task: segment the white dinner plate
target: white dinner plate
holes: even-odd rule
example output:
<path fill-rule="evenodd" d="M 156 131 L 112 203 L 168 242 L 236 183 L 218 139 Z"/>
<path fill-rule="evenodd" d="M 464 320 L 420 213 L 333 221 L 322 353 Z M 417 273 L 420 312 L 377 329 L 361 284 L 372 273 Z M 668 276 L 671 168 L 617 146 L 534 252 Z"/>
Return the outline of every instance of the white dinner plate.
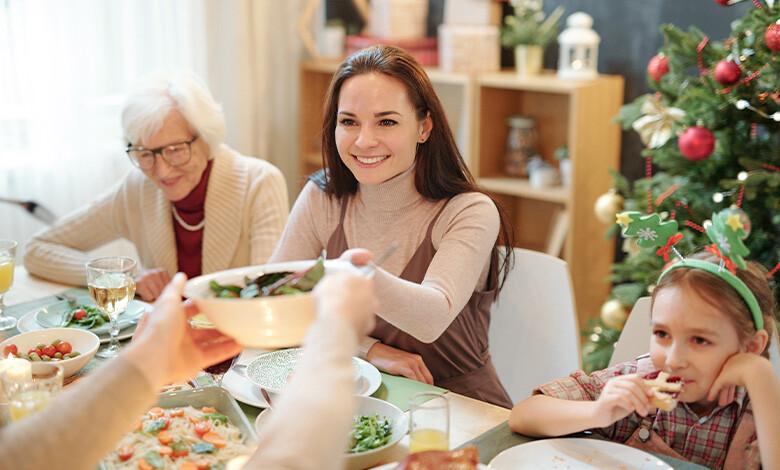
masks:
<path fill-rule="evenodd" d="M 246 404 L 261 408 L 265 408 L 268 406 L 258 387 L 251 383 L 243 374 L 230 370 L 224 376 L 222 382 L 222 387 L 226 390 L 237 400 Z M 373 365 L 364 360 L 358 358 L 354 358 L 360 366 L 360 377 L 355 386 L 355 393 L 364 396 L 369 396 L 375 392 L 381 384 L 381 374 Z M 258 356 L 247 357 L 243 353 L 237 362 L 239 364 L 249 364 Z"/>
<path fill-rule="evenodd" d="M 18 320 L 17 327 L 21 333 L 25 333 L 31 331 L 46 329 L 36 321 L 35 317 L 39 310 L 37 307 L 36 309 L 25 314 Z M 121 340 L 131 338 L 136 329 L 137 323 L 133 323 L 120 331 L 116 339 Z M 110 336 L 107 332 L 98 334 L 101 345 L 110 342 Z M 138 301 L 133 302 L 140 302 L 149 305 L 144 302 Z"/>
<path fill-rule="evenodd" d="M 538 440 L 516 446 L 505 450 L 492 459 L 488 466 L 490 470 L 512 470 L 554 468 L 575 470 L 590 469 L 620 469 L 633 470 L 637 469 L 674 470 L 668 464 L 651 454 L 626 445 L 594 438 L 559 438 Z"/>
<path fill-rule="evenodd" d="M 285 388 L 288 381 L 303 356 L 304 352 L 303 348 L 293 348 L 281 349 L 265 353 L 258 356 L 251 361 L 246 369 L 245 374 L 248 380 L 258 387 L 263 388 L 270 392 L 280 392 Z M 361 366 L 358 362 L 358 358 L 353 357 L 352 364 L 353 379 L 356 384 L 362 375 L 362 370 Z"/>
<path fill-rule="evenodd" d="M 380 466 L 372 468 L 372 470 L 392 470 L 396 468 L 400 462 L 401 461 L 396 461 L 398 462 L 387 463 L 389 464 L 384 464 Z M 481 463 L 477 463 L 477 470 L 489 470 L 489 467 Z"/>
<path fill-rule="evenodd" d="M 57 300 L 36 309 L 35 321 L 44 328 L 50 328 L 59 327 L 63 314 L 71 310 L 70 303 L 66 300 Z M 120 313 L 117 319 L 121 330 L 137 322 L 143 314 L 145 312 L 151 309 L 151 305 L 142 301 L 133 299 L 128 304 L 124 312 Z M 89 329 L 72 326 L 70 327 L 88 330 L 98 335 L 104 334 L 105 336 L 109 336 L 110 323 L 106 323 L 97 327 Z M 86 306 L 97 308 L 89 295 L 80 295 L 76 297 L 75 306 Z"/>

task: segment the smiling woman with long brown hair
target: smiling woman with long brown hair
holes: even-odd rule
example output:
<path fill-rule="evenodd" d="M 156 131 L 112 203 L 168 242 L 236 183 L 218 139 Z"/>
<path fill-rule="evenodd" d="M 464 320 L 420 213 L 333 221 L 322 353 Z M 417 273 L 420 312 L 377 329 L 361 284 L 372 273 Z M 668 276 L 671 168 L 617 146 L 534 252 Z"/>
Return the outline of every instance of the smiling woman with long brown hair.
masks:
<path fill-rule="evenodd" d="M 488 347 L 490 309 L 509 266 L 508 259 L 499 259 L 498 243 L 511 244 L 511 232 L 493 200 L 476 186 L 456 145 L 439 100 L 425 71 L 407 51 L 391 46 L 374 46 L 351 55 L 336 71 L 326 97 L 322 133 L 324 171 L 312 176 L 300 195 L 272 261 L 314 258 L 325 248 L 329 258 L 338 257 L 351 248 L 361 248 L 380 254 L 396 241 L 400 247 L 374 274 L 380 301 L 376 329 L 361 343 L 362 354 L 380 370 L 436 385 L 472 397 L 507 407 L 512 405 L 493 368 Z"/>

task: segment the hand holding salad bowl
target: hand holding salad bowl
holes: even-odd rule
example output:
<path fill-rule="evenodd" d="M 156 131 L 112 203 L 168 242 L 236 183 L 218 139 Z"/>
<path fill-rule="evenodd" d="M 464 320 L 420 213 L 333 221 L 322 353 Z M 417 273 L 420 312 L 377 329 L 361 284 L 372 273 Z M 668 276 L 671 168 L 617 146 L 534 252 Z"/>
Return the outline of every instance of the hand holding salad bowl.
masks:
<path fill-rule="evenodd" d="M 316 311 L 311 290 L 324 275 L 330 273 L 343 273 L 362 274 L 353 264 L 344 260 L 320 260 L 296 261 L 238 268 L 208 274 L 191 279 L 186 284 L 184 295 L 193 301 L 199 310 L 214 327 L 246 347 L 273 349 L 301 345 L 306 332 L 315 319 Z"/>

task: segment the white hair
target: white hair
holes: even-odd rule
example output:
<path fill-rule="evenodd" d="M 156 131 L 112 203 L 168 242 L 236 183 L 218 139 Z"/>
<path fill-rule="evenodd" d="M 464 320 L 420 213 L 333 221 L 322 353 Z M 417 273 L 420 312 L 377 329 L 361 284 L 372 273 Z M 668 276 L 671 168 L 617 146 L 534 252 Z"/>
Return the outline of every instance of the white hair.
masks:
<path fill-rule="evenodd" d="M 140 78 L 129 94 L 122 110 L 121 119 L 124 135 L 128 145 L 137 146 L 139 142 L 150 140 L 161 129 L 165 119 L 172 110 L 179 110 L 188 123 L 192 133 L 199 136 L 209 146 L 209 158 L 214 158 L 226 136 L 226 125 L 222 106 L 215 101 L 204 81 L 192 71 L 184 69 L 158 69 Z"/>

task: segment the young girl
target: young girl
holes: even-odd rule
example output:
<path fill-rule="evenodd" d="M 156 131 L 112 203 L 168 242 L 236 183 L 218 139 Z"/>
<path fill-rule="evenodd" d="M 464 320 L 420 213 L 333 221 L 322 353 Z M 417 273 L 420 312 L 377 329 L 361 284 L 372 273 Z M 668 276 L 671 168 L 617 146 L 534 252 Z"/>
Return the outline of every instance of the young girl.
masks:
<path fill-rule="evenodd" d="M 505 273 L 507 264 L 499 261 L 497 243 L 511 245 L 506 224 L 493 201 L 477 187 L 457 148 L 441 104 L 425 71 L 409 53 L 396 47 L 379 45 L 357 52 L 344 61 L 334 75 L 325 99 L 322 133 L 323 164 L 327 172 L 314 175 L 299 196 L 271 262 L 315 258 L 326 248 L 328 258 L 336 258 L 349 249 L 362 248 L 381 254 L 395 241 L 400 247 L 376 272 L 374 279 L 380 301 L 376 329 L 361 344 L 361 354 L 382 371 L 437 385 L 477 399 L 508 407 L 512 405 L 492 365 L 488 345 L 490 307 L 497 294 L 501 270 Z"/>
<path fill-rule="evenodd" d="M 775 334 L 774 297 L 760 265 L 749 262 L 746 270 L 737 269 L 735 279 L 727 279 L 731 273 L 718 271 L 718 258 L 707 253 L 699 253 L 665 270 L 652 294 L 652 334 L 649 355 L 640 356 L 636 362 L 622 364 L 588 375 L 581 371 L 538 387 L 533 396 L 515 405 L 510 415 L 509 424 L 514 431 L 531 436 L 550 437 L 590 430 L 611 440 L 714 468 L 780 468 L 780 382 L 768 358 L 770 339 Z M 653 409 L 649 403 L 653 394 L 641 376 L 655 370 L 662 370 L 682 379 L 683 386 L 678 398 L 679 404 L 669 412 Z"/>

